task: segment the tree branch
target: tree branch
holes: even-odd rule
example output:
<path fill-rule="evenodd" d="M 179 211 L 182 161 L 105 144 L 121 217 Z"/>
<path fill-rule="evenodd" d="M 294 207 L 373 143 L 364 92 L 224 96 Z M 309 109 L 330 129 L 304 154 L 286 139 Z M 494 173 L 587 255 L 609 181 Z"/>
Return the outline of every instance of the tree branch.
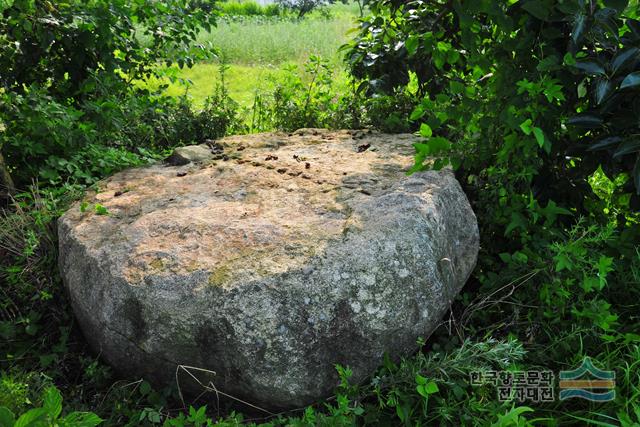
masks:
<path fill-rule="evenodd" d="M 13 194 L 15 190 L 14 184 L 3 157 L 2 153 L 0 151 L 0 195 L 5 195 L 7 196 Z"/>

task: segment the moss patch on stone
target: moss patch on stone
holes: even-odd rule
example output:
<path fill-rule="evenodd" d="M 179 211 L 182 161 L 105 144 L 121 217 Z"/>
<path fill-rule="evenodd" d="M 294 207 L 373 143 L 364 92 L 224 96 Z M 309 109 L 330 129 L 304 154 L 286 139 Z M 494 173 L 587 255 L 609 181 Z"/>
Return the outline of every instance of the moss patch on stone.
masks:
<path fill-rule="evenodd" d="M 227 266 L 221 266 L 212 271 L 208 279 L 208 284 L 212 286 L 221 286 L 229 278 L 230 274 L 230 268 Z"/>
<path fill-rule="evenodd" d="M 157 270 L 162 270 L 164 269 L 164 265 L 163 261 L 159 258 L 157 258 L 152 261 L 151 261 L 149 265 L 153 268 Z"/>

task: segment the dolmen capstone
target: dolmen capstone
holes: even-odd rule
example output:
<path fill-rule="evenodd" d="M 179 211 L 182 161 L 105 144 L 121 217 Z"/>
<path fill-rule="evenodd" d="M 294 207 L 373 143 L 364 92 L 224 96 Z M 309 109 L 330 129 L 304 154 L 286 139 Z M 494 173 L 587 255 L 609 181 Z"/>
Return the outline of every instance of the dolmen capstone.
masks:
<path fill-rule="evenodd" d="M 182 374 L 181 392 L 201 387 L 198 382 L 263 408 L 282 409 L 302 406 L 330 395 L 339 382 L 335 364 L 351 368 L 353 383 L 365 380 L 382 363 L 385 353 L 395 360 L 417 350 L 417 338 L 430 335 L 475 267 L 479 242 L 477 222 L 466 196 L 450 170 L 405 173 L 413 162 L 415 135 L 387 135 L 364 131 L 330 131 L 305 129 L 289 134 L 274 133 L 229 137 L 192 148 L 178 149 L 166 162 L 124 171 L 111 176 L 69 209 L 59 220 L 59 267 L 75 313 L 89 344 L 119 372 L 169 386 L 186 367 L 198 380 Z"/>

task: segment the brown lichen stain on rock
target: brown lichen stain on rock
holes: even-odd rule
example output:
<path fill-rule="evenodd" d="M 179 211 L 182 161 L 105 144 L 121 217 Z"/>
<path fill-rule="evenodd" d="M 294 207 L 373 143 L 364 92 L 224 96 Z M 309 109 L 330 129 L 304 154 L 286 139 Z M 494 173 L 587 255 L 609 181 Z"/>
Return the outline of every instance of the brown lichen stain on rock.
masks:
<path fill-rule="evenodd" d="M 198 270 L 202 268 L 196 260 L 192 260 L 185 266 L 185 270 L 190 273 Z"/>
<path fill-rule="evenodd" d="M 225 138 L 221 143 L 230 149 L 237 145 L 243 147 L 243 163 L 229 163 L 218 167 L 205 164 L 195 168 L 159 165 L 128 170 L 115 175 L 101 183 L 102 192 L 88 197 L 88 203 L 100 203 L 118 218 L 82 218 L 87 233 L 97 233 L 103 236 L 124 235 L 127 241 L 119 243 L 128 248 L 127 258 L 135 260 L 122 268 L 122 275 L 132 284 L 141 283 L 149 274 L 161 276 L 188 273 L 198 270 L 209 272 L 208 284 L 223 285 L 237 275 L 271 275 L 302 267 L 315 254 L 320 253 L 332 239 L 344 239 L 345 233 L 358 230 L 358 219 L 349 215 L 348 203 L 351 198 L 373 193 L 382 184 L 365 178 L 384 168 L 391 180 L 401 179 L 404 169 L 410 166 L 410 157 L 390 150 L 384 154 L 368 151 L 357 153 L 358 143 L 350 133 L 304 130 L 290 137 L 280 134 L 247 135 Z M 367 189 L 358 183 L 356 192 L 348 177 L 363 177 Z M 148 257 L 159 251 L 172 253 L 172 260 Z M 189 169 L 189 175 L 177 177 L 175 172 Z M 129 192 L 114 196 L 121 188 L 131 188 Z M 305 169 L 306 161 L 313 163 L 313 169 Z M 377 143 L 374 135 L 370 137 L 372 146 Z M 379 141 L 387 145 L 388 137 Z M 295 246 L 295 251 L 284 249 Z"/>

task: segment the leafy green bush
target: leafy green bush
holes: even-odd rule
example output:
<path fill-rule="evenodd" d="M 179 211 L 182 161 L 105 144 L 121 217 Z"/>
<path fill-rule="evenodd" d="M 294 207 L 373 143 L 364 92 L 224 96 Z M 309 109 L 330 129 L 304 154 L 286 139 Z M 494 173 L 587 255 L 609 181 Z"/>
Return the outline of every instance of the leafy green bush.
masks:
<path fill-rule="evenodd" d="M 111 91 L 125 87 L 128 81 L 154 73 L 158 62 L 192 65 L 197 59 L 209 57 L 203 46 L 191 45 L 199 28 L 209 29 L 215 22 L 215 16 L 205 3 L 176 0 L 152 1 L 144 0 L 132 2 L 122 0 L 85 2 L 71 1 L 62 3 L 34 2 L 27 0 L 10 0 L 0 3 L 0 32 L 3 41 L 0 45 L 0 85 L 6 89 L 22 93 L 22 88 L 35 84 L 46 85 L 53 96 L 62 100 L 71 98 L 78 100 L 93 96 L 101 85 Z M 146 36 L 148 44 L 142 44 L 136 33 Z"/>
<path fill-rule="evenodd" d="M 32 379 L 17 375 L 9 375 L 4 372 L 0 374 L 0 407 L 3 407 L 15 413 L 15 412 L 20 410 L 30 402 L 29 395 L 29 383 Z"/>
<path fill-rule="evenodd" d="M 337 2 L 338 0 L 276 0 L 276 2 L 279 6 L 283 8 L 288 9 L 297 13 L 298 18 L 302 18 L 302 17 L 310 12 L 315 9 L 323 8 L 329 5 Z M 343 3 L 347 3 L 348 0 L 339 0 Z"/>
<path fill-rule="evenodd" d="M 240 128 L 237 105 L 229 98 L 224 89 L 220 88 L 208 99 L 203 110 L 195 112 L 186 101 L 134 92 L 119 97 L 111 96 L 84 102 L 78 107 L 56 101 L 42 89 L 32 88 L 24 94 L 4 94 L 0 112 L 6 127 L 0 134 L 0 144 L 5 153 L 5 159 L 17 184 L 25 186 L 34 178 L 45 184 L 59 184 L 67 181 L 88 186 L 101 178 L 126 167 L 136 166 L 157 158 L 165 150 L 178 146 L 223 136 L 229 131 Z"/>
<path fill-rule="evenodd" d="M 303 69 L 295 65 L 286 66 L 282 75 L 272 80 L 273 91 L 257 91 L 249 114 L 250 130 L 254 132 L 277 130 L 292 131 L 297 129 L 315 127 L 337 129 L 360 129 L 366 127 L 372 127 L 385 132 L 406 132 L 412 129 L 413 125 L 408 119 L 413 109 L 413 99 L 409 94 L 398 93 L 394 96 L 378 96 L 368 99 L 359 91 L 352 87 L 342 87 L 335 83 L 334 72 L 328 60 L 312 55 L 305 63 Z"/>
<path fill-rule="evenodd" d="M 577 363 L 585 356 L 596 357 L 611 370 L 625 368 L 625 376 L 636 378 L 639 372 L 633 361 L 638 349 L 638 319 L 630 313 L 638 311 L 640 244 L 638 165 L 640 147 L 637 143 L 640 81 L 636 86 L 636 75 L 640 69 L 638 1 L 586 1 L 577 0 L 470 2 L 400 2 L 383 0 L 368 2 L 373 14 L 361 20 L 360 30 L 347 55 L 353 74 L 361 79 L 361 87 L 367 94 L 391 96 L 411 86 L 420 97 L 410 118 L 420 125 L 421 142 L 417 144 L 414 171 L 452 166 L 473 204 L 481 228 L 481 254 L 474 277 L 462 296 L 457 333 L 474 337 L 510 335 L 527 344 L 524 366 L 545 366 L 556 371 Z M 544 410 L 565 422 L 605 422 L 636 418 L 638 387 L 626 382 L 618 387 L 617 400 L 592 411 L 576 403 L 557 404 Z M 439 405 L 438 412 L 457 401 L 454 397 Z M 470 412 L 481 418 L 488 416 L 476 408 Z M 515 419 L 530 416 L 514 409 Z"/>
<path fill-rule="evenodd" d="M 235 105 L 222 85 L 213 93 L 204 110 L 195 111 L 185 99 L 174 99 L 163 95 L 164 86 L 156 92 L 140 89 L 136 82 L 165 71 L 159 64 L 191 65 L 199 58 L 208 57 L 206 48 L 192 44 L 198 30 L 210 28 L 215 15 L 206 13 L 209 7 L 188 1 L 105 1 L 52 3 L 17 0 L 0 2 L 0 166 L 0 188 L 6 181 L 4 171 L 13 175 L 16 186 L 8 202 L 0 200 L 0 326 L 0 406 L 4 406 L 0 425 L 14 425 L 12 413 L 27 412 L 18 418 L 17 425 L 95 425 L 93 417 L 76 414 L 61 418 L 57 407 L 25 409 L 45 385 L 57 384 L 75 408 L 95 408 L 107 413 L 111 425 L 121 425 L 138 415 L 136 399 L 142 399 L 150 405 L 162 405 L 164 395 L 148 391 L 143 395 L 108 389 L 115 381 L 109 369 L 88 353 L 82 335 L 75 324 L 57 272 L 56 219 L 87 186 L 120 169 L 160 158 L 172 147 L 221 136 L 238 125 Z"/>
<path fill-rule="evenodd" d="M 327 61 L 312 55 L 304 65 L 304 73 L 301 73 L 296 65 L 288 66 L 283 78 L 275 82 L 275 89 L 269 94 L 257 93 L 252 110 L 252 130 L 257 131 L 276 129 L 290 131 L 307 127 L 325 127 L 332 112 L 332 106 L 335 94 L 332 84 L 332 71 Z"/>
<path fill-rule="evenodd" d="M 565 200 L 585 214 L 583 195 L 592 193 L 584 178 L 601 166 L 611 180 L 623 172 L 632 173 L 639 148 L 628 137 L 639 129 L 634 118 L 639 85 L 633 84 L 638 66 L 639 21 L 630 17 L 622 19 L 617 9 L 592 6 L 576 1 L 546 2 L 539 6 L 533 0 L 512 4 L 497 2 L 462 8 L 458 3 L 433 4 L 374 1 L 370 5 L 381 14 L 363 20 L 360 35 L 353 44 L 349 56 L 354 74 L 365 78 L 370 91 L 388 93 L 409 83 L 411 72 L 417 77 L 419 92 L 426 96 L 412 118 L 426 120 L 425 137 L 434 139 L 419 146 L 421 159 L 450 148 L 461 154 L 450 156 L 455 165 L 469 170 L 494 163 L 493 154 L 511 175 L 516 168 L 524 172 L 518 186 L 532 186 L 541 201 Z M 509 224 L 513 213 L 518 219 L 528 196 L 525 191 L 524 199 L 514 198 L 503 222 Z M 623 191 L 631 193 L 633 180 L 627 180 Z M 507 193 L 524 193 L 515 187 Z M 525 28 L 526 32 L 514 32 L 514 28 Z M 609 155 L 605 156 L 596 150 L 605 150 Z M 632 205 L 639 198 L 631 196 Z M 623 7 L 629 2 L 617 2 Z"/>
<path fill-rule="evenodd" d="M 386 133 L 400 133 L 413 131 L 415 126 L 409 119 L 415 103 L 415 99 L 404 91 L 399 90 L 390 95 L 384 95 L 380 94 L 369 98 L 363 101 L 363 107 L 366 112 L 367 124 L 368 125 Z"/>
<path fill-rule="evenodd" d="M 15 174 L 15 185 L 23 188 L 34 179 L 41 179 L 54 184 L 69 179 L 89 183 L 115 169 L 138 164 L 149 157 L 149 153 L 138 150 L 164 148 L 200 138 L 201 134 L 185 134 L 179 127 L 181 118 L 160 125 L 160 116 L 189 110 L 171 99 L 139 90 L 131 82 L 159 74 L 158 62 L 191 66 L 197 59 L 209 58 L 211 51 L 193 43 L 199 29 L 211 29 L 215 16 L 208 7 L 184 0 L 150 1 L 106 1 L 53 3 L 12 0 L 0 3 L 0 84 L 3 89 L 0 93 L 0 152 L 4 160 L 2 175 Z M 226 129 L 226 123 L 217 107 L 209 107 L 208 113 L 216 111 L 210 123 L 201 116 L 199 127 L 220 136 Z M 162 133 L 168 126 L 171 142 L 162 141 Z M 132 117 L 147 119 L 129 126 Z M 98 156 L 100 160 L 90 166 L 90 156 Z M 133 150 L 135 155 L 124 152 L 122 148 Z"/>
<path fill-rule="evenodd" d="M 79 426 L 88 427 L 98 426 L 102 421 L 96 414 L 88 412 L 72 412 L 61 418 L 62 410 L 62 403 L 63 399 L 58 389 L 51 387 L 44 391 L 42 398 L 42 406 L 33 408 L 16 418 L 12 411 L 8 407 L 0 406 L 0 427 L 45 427 L 54 425 L 64 427 L 75 427 Z"/>

